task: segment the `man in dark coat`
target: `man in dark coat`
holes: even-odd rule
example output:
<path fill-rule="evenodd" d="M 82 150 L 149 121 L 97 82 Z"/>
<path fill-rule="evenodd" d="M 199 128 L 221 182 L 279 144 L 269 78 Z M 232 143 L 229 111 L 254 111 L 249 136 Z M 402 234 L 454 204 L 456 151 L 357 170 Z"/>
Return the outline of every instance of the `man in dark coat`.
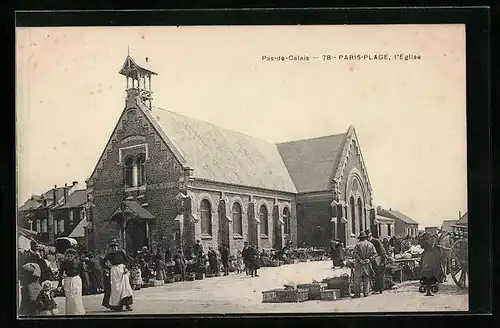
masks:
<path fill-rule="evenodd" d="M 377 255 L 376 249 L 372 243 L 367 240 L 367 234 L 363 230 L 358 237 L 359 242 L 355 245 L 354 250 L 354 257 L 355 261 L 354 272 L 354 294 L 353 298 L 359 298 L 361 293 L 360 287 L 363 282 L 363 295 L 366 297 L 369 293 L 370 281 L 370 277 L 372 273 L 372 269 L 371 264 L 373 260 Z"/>
<path fill-rule="evenodd" d="M 208 259 L 210 268 L 210 273 L 213 274 L 218 274 L 219 270 L 218 269 L 218 265 L 217 254 L 213 248 L 211 247 L 209 247 L 208 255 Z"/>
<path fill-rule="evenodd" d="M 260 267 L 260 255 L 258 250 L 256 246 L 252 245 L 251 244 L 249 253 L 251 254 L 250 265 L 250 272 L 252 277 L 259 277 L 257 271 Z"/>
<path fill-rule="evenodd" d="M 250 268 L 252 260 L 252 251 L 246 240 L 244 243 L 244 246 L 242 252 L 242 257 L 244 262 L 246 275 L 250 275 Z"/>
<path fill-rule="evenodd" d="M 368 228 L 365 232 L 367 236 L 369 241 L 374 245 L 377 255 L 372 263 L 373 270 L 375 275 L 374 278 L 373 293 L 381 293 L 384 289 L 385 271 L 385 267 L 387 258 L 387 254 L 383 244 L 379 239 L 373 237 L 371 232 Z"/>

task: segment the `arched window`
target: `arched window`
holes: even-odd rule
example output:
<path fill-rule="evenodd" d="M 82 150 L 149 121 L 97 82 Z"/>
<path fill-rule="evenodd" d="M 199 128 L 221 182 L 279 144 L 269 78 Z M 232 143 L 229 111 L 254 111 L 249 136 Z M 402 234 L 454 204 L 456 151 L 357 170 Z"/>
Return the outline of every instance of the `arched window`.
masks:
<path fill-rule="evenodd" d="M 63 233 L 65 230 L 65 224 L 64 220 L 61 220 L 57 223 L 59 223 L 59 230 L 58 228 L 59 233 Z"/>
<path fill-rule="evenodd" d="M 289 235 L 291 234 L 290 221 L 290 216 L 289 209 L 285 207 L 283 210 L 283 214 L 284 230 L 285 235 Z"/>
<path fill-rule="evenodd" d="M 260 214 L 259 216 L 260 220 L 261 234 L 267 236 L 269 232 L 268 229 L 268 211 L 266 206 L 264 205 L 263 204 L 260 208 Z"/>
<path fill-rule="evenodd" d="M 207 235 L 212 235 L 212 226 L 211 209 L 211 205 L 209 201 L 205 199 L 204 198 L 201 202 L 200 210 L 201 216 L 201 230 L 202 234 Z"/>
<path fill-rule="evenodd" d="M 41 222 L 42 221 L 38 220 L 36 222 L 36 230 L 39 234 L 41 231 Z"/>
<path fill-rule="evenodd" d="M 351 223 L 351 232 L 355 234 L 357 233 L 356 226 L 355 208 L 354 199 L 352 196 L 350 199 L 350 205 Z"/>
<path fill-rule="evenodd" d="M 42 233 L 47 233 L 48 231 L 48 221 L 47 219 L 43 219 L 42 224 Z"/>
<path fill-rule="evenodd" d="M 140 154 L 137 159 L 138 167 L 138 186 L 142 186 L 146 184 L 146 176 L 145 165 L 146 159 L 144 154 Z"/>
<path fill-rule="evenodd" d="M 232 209 L 233 229 L 233 234 L 236 234 L 241 236 L 243 235 L 242 228 L 242 212 L 241 205 L 238 203 L 234 203 Z"/>
<path fill-rule="evenodd" d="M 357 203 L 357 208 L 358 216 L 359 226 L 360 232 L 363 228 L 363 209 L 362 202 L 360 198 L 358 198 Z"/>
<path fill-rule="evenodd" d="M 134 164 L 134 159 L 131 157 L 127 157 L 125 161 L 124 174 L 125 182 L 125 186 L 128 187 L 133 187 L 134 185 L 134 179 L 133 174 L 134 176 L 134 169 L 133 169 L 135 162 Z"/>

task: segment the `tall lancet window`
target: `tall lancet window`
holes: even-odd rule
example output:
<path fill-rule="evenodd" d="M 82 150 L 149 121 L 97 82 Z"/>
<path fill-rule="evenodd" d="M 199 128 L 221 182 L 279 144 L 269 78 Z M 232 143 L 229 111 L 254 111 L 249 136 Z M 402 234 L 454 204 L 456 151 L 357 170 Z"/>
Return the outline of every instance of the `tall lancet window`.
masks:
<path fill-rule="evenodd" d="M 351 232 L 355 234 L 357 233 L 356 226 L 355 206 L 355 202 L 353 197 L 351 197 L 350 200 L 350 205 L 351 223 Z"/>
<path fill-rule="evenodd" d="M 125 161 L 124 174 L 125 181 L 125 185 L 128 189 L 130 187 L 134 187 L 134 165 L 135 165 L 133 157 L 127 157 Z"/>
<path fill-rule="evenodd" d="M 138 186 L 142 186 L 146 184 L 146 169 L 145 165 L 146 159 L 144 154 L 140 154 L 137 159 L 138 167 Z"/>

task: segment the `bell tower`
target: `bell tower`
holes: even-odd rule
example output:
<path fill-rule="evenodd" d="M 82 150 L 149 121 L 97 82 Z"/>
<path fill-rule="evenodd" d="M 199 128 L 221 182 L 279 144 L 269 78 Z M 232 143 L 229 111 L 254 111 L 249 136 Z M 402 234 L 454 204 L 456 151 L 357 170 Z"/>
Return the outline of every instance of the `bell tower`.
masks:
<path fill-rule="evenodd" d="M 133 98 L 140 96 L 142 101 L 151 109 L 151 102 L 153 98 L 152 96 L 151 79 L 152 75 L 157 75 L 157 73 L 145 68 L 144 65 L 138 64 L 137 60 L 132 59 L 129 52 L 127 57 L 119 73 L 120 74 L 126 76 L 126 83 L 127 99 Z M 148 57 L 145 58 L 145 63 L 148 63 Z"/>

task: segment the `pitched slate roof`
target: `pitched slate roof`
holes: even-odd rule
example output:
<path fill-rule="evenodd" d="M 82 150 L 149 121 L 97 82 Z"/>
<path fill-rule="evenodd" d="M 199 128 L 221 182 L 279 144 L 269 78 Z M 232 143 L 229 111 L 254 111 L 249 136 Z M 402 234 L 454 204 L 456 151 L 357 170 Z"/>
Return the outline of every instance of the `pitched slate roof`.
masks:
<path fill-rule="evenodd" d="M 68 196 L 67 203 L 63 205 L 58 207 L 58 209 L 66 209 L 80 207 L 86 203 L 87 201 L 87 197 L 85 188 L 80 190 L 76 190 Z"/>
<path fill-rule="evenodd" d="M 51 189 L 41 194 L 43 195 L 34 195 L 30 198 L 21 206 L 20 205 L 19 211 L 25 211 L 34 210 L 42 206 L 43 205 L 43 201 L 42 196 L 44 197 L 43 198 L 49 201 L 48 204 L 49 205 L 53 203 L 53 189 Z M 56 194 L 57 200 L 61 199 L 64 195 L 64 187 L 60 187 L 56 189 Z"/>
<path fill-rule="evenodd" d="M 446 231 L 452 231 L 452 226 L 456 224 L 459 221 L 457 220 L 444 220 L 441 226 L 441 230 Z"/>
<path fill-rule="evenodd" d="M 241 133 L 218 127 L 209 123 L 184 116 L 161 108 L 153 107 L 151 111 L 151 115 L 160 128 L 183 158 L 188 166 L 194 169 L 194 177 L 207 180 L 242 186 L 253 187 L 285 192 L 296 193 L 296 188 L 290 177 L 276 145 Z"/>
<path fill-rule="evenodd" d="M 417 224 L 418 226 L 418 222 L 415 221 L 409 217 L 402 213 L 398 211 L 390 209 L 389 210 L 385 209 L 379 209 L 381 210 L 377 210 L 377 215 L 401 220 L 402 221 L 407 224 Z"/>
<path fill-rule="evenodd" d="M 468 212 L 466 212 L 455 224 L 455 225 L 460 226 L 467 226 L 468 224 Z"/>
<path fill-rule="evenodd" d="M 303 140 L 293 141 L 277 144 L 278 149 L 298 192 L 305 192 L 322 191 L 330 189 L 330 181 L 333 177 L 338 166 L 342 152 L 346 139 L 347 133 L 332 135 Z"/>

